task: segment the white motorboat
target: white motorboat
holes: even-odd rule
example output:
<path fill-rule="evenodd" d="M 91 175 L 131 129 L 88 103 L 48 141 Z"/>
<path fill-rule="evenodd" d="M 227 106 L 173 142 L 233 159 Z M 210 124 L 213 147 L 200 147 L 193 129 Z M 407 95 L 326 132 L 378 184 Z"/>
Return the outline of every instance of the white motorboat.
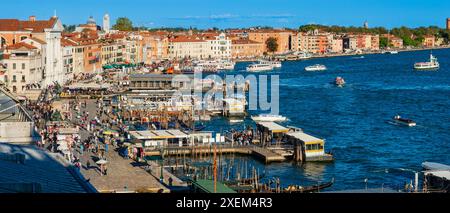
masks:
<path fill-rule="evenodd" d="M 268 71 L 272 70 L 275 68 L 271 65 L 269 64 L 257 63 L 253 63 L 255 64 L 251 64 L 246 67 L 246 70 L 251 72 Z"/>
<path fill-rule="evenodd" d="M 278 122 L 285 121 L 288 119 L 285 117 L 280 115 L 266 114 L 260 114 L 262 115 L 255 116 L 251 116 L 252 120 L 256 121 L 257 122 L 261 121 L 272 122 Z"/>
<path fill-rule="evenodd" d="M 431 53 L 430 55 L 430 61 L 428 62 L 419 62 L 414 64 L 414 69 L 419 70 L 434 70 L 439 69 L 440 66 L 438 61 L 436 57 L 434 57 Z"/>
<path fill-rule="evenodd" d="M 388 54 L 398 54 L 398 51 L 392 50 L 394 51 L 384 51 L 381 53 Z"/>
<path fill-rule="evenodd" d="M 308 71 L 323 71 L 327 70 L 327 67 L 324 65 L 317 64 L 315 65 L 305 67 L 305 70 Z"/>

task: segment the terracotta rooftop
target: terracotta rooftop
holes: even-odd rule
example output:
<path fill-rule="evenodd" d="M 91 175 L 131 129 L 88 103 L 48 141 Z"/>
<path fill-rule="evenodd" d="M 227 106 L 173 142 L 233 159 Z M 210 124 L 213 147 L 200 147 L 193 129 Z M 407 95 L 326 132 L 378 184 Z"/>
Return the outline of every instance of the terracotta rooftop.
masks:
<path fill-rule="evenodd" d="M 61 44 L 63 47 L 70 46 L 76 46 L 77 44 L 77 43 L 73 41 L 68 39 L 62 38 L 61 40 Z"/>
<path fill-rule="evenodd" d="M 42 40 L 37 38 L 31 37 L 32 38 L 28 38 L 30 39 L 41 44 L 46 44 L 46 42 Z"/>
<path fill-rule="evenodd" d="M 232 40 L 232 44 L 262 44 L 260 43 L 252 40 L 246 39 L 238 39 L 236 40 Z"/>
<path fill-rule="evenodd" d="M 40 32 L 44 32 L 44 29 L 51 28 L 53 27 L 57 19 L 53 17 L 48 20 L 38 20 L 32 21 L 34 20 L 23 21 L 16 19 L 0 19 L 0 31 L 25 31 Z"/>
<path fill-rule="evenodd" d="M 206 41 L 201 38 L 192 36 L 176 36 L 178 37 L 171 38 L 170 37 L 169 42 L 204 42 Z"/>
<path fill-rule="evenodd" d="M 22 48 L 31 49 L 37 49 L 36 47 L 23 42 L 19 42 L 21 43 L 15 43 L 17 44 L 10 45 L 5 48 L 8 50 L 14 50 Z"/>

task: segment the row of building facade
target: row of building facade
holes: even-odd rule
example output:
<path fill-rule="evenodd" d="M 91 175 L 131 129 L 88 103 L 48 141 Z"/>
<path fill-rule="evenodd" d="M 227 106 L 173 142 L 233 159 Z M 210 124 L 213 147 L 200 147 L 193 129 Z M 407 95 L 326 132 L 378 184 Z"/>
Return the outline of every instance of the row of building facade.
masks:
<path fill-rule="evenodd" d="M 301 32 L 284 29 L 254 29 L 218 31 L 210 31 L 195 33 L 191 30 L 180 32 L 156 31 L 121 32 L 109 29 L 109 16 L 105 15 L 103 22 L 103 28 L 98 26 L 93 18 L 89 18 L 86 24 L 79 25 L 74 32 L 66 33 L 60 20 L 55 16 L 47 20 L 36 20 L 36 16 L 30 16 L 28 20 L 6 19 L 0 19 L 0 79 L 13 93 L 23 93 L 28 90 L 42 88 L 55 83 L 63 84 L 80 74 L 101 71 L 103 66 L 107 64 L 128 63 L 140 63 L 149 64 L 163 60 L 182 59 L 188 58 L 195 59 L 240 59 L 260 57 L 270 52 L 267 48 L 266 41 L 270 38 L 276 38 L 278 46 L 274 54 L 281 54 L 289 52 L 298 51 L 315 54 L 338 53 L 353 51 L 378 51 L 380 47 L 380 37 L 386 37 L 393 48 L 403 48 L 403 40 L 392 35 L 356 34 L 335 34 L 316 30 L 308 32 Z M 425 37 L 424 46 L 436 46 L 435 37 Z"/>

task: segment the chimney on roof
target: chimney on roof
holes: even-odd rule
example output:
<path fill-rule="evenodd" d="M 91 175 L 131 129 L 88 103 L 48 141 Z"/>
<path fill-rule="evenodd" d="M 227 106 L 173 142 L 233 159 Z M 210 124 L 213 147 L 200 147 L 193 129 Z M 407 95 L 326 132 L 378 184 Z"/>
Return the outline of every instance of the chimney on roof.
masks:
<path fill-rule="evenodd" d="M 32 15 L 34 16 L 29 16 L 29 21 L 36 21 L 36 16 Z"/>

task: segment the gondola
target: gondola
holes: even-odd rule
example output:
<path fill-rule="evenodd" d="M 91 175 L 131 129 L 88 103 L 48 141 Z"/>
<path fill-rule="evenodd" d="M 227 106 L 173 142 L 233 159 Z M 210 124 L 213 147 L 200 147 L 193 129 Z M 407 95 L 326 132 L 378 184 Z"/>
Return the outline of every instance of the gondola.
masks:
<path fill-rule="evenodd" d="M 332 186 L 334 182 L 334 177 L 330 182 L 308 186 L 292 185 L 287 186 L 289 187 L 284 188 L 279 192 L 281 193 L 308 193 L 317 192 L 321 190 Z M 274 193 L 277 193 L 277 189 L 271 188 L 270 191 Z"/>

